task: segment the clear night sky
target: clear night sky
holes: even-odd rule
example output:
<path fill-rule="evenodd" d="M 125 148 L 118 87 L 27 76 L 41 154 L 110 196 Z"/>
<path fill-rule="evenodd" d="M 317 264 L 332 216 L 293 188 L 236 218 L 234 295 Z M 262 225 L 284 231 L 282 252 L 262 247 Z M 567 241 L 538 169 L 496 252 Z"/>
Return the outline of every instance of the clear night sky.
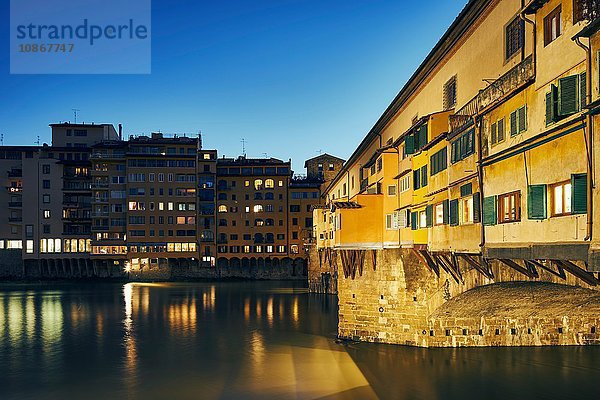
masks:
<path fill-rule="evenodd" d="M 159 130 L 166 133 L 196 133 L 202 129 L 205 147 L 218 149 L 221 155 L 235 156 L 241 153 L 241 138 L 246 138 L 248 156 L 293 158 L 295 169 L 300 172 L 303 160 L 317 155 L 318 150 L 347 158 L 464 6 L 467 0 L 433 0 L 428 2 L 391 0 L 239 0 L 204 1 L 153 0 L 152 41 L 152 75 L 9 75 L 8 42 L 9 0 L 0 5 L 4 23 L 0 25 L 0 133 L 4 134 L 4 145 L 33 144 L 39 134 L 42 142 L 50 142 L 49 123 L 73 120 L 72 108 L 81 109 L 78 121 L 123 124 L 126 134 L 145 134 Z"/>

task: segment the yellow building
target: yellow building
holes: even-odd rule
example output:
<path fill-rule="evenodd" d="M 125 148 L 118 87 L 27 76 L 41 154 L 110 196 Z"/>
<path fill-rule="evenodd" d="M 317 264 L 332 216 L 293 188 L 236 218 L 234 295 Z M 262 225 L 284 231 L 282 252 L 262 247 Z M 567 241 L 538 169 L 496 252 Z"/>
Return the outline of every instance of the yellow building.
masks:
<path fill-rule="evenodd" d="M 424 260 L 437 261 L 437 255 L 540 262 L 551 259 L 579 262 L 587 261 L 590 244 L 600 251 L 588 220 L 594 195 L 591 191 L 592 135 L 586 126 L 600 103 L 597 79 L 588 80 L 585 75 L 597 77 L 600 40 L 590 21 L 599 6 L 596 0 L 534 0 L 525 5 L 519 0 L 471 0 L 425 60 L 368 133 L 323 194 L 329 206 L 314 211 L 315 231 L 324 237 L 316 245 L 321 248 L 359 249 L 411 248 L 426 253 Z"/>

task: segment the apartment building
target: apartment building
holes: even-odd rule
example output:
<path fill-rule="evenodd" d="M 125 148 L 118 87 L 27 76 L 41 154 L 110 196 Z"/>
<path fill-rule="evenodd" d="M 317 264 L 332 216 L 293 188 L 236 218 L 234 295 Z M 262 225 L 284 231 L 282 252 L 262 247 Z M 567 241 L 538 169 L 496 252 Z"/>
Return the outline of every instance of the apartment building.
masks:
<path fill-rule="evenodd" d="M 555 0 L 522 2 L 518 0 L 471 0 L 366 136 L 323 193 L 328 207 L 314 210 L 317 249 L 410 249 L 434 269 L 440 266 L 452 268 L 460 258 L 485 270 L 487 260 L 496 260 L 520 271 L 527 271 L 527 265 L 547 266 L 547 259 L 574 271 L 598 271 L 596 219 L 592 205 L 597 195 L 594 182 L 597 153 L 593 128 L 597 124 L 599 41 L 597 31 L 600 2 L 593 0 Z"/>
<path fill-rule="evenodd" d="M 0 249 L 22 252 L 26 272 L 45 275 L 68 276 L 118 275 L 125 272 L 175 268 L 186 271 L 199 267 L 220 267 L 291 266 L 298 272 L 305 272 L 307 254 L 305 249 L 312 234 L 312 206 L 319 203 L 324 161 L 330 175 L 341 166 L 328 155 L 309 169 L 310 176 L 294 176 L 290 163 L 275 159 L 217 158 L 217 150 L 202 149 L 201 138 L 157 133 L 129 137 L 124 141 L 121 125 L 116 131 L 111 124 L 52 124 L 52 146 L 5 146 L 0 149 L 0 166 L 6 172 L 5 191 L 0 199 L 6 204 L 2 217 L 6 222 L 0 232 Z"/>

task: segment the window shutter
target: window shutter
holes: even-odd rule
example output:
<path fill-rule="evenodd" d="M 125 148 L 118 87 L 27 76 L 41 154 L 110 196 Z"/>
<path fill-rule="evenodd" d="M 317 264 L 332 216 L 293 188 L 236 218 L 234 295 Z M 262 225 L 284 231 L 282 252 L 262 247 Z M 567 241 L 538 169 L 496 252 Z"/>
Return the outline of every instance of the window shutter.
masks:
<path fill-rule="evenodd" d="M 428 182 L 427 167 L 427 165 L 426 165 L 421 168 L 421 187 L 423 187 L 427 186 Z"/>
<path fill-rule="evenodd" d="M 468 184 L 463 185 L 460 187 L 460 191 L 461 197 L 464 197 L 472 194 L 472 183 L 468 183 Z"/>
<path fill-rule="evenodd" d="M 411 212 L 411 229 L 413 230 L 417 230 L 418 228 L 418 213 L 416 212 Z"/>
<path fill-rule="evenodd" d="M 459 200 L 455 199 L 449 202 L 449 215 L 450 225 L 453 226 L 457 226 L 459 222 L 458 219 L 458 201 Z"/>
<path fill-rule="evenodd" d="M 426 208 L 426 225 L 427 227 L 431 227 L 433 224 L 433 207 L 432 205 L 428 205 Z"/>
<path fill-rule="evenodd" d="M 583 214 L 587 213 L 587 174 L 573 174 L 571 180 L 572 187 L 572 191 L 571 202 L 572 202 L 571 209 L 573 214 Z"/>
<path fill-rule="evenodd" d="M 422 148 L 423 147 L 427 144 L 427 126 L 426 124 L 422 126 L 421 127 L 419 131 L 419 144 L 418 149 Z"/>
<path fill-rule="evenodd" d="M 557 112 L 556 107 L 556 92 L 557 90 L 555 85 L 551 85 L 550 90 L 546 95 L 546 125 L 550 125 L 552 123 L 556 121 Z"/>
<path fill-rule="evenodd" d="M 498 142 L 497 131 L 497 123 L 493 123 L 491 126 L 491 142 L 492 144 L 496 144 Z"/>
<path fill-rule="evenodd" d="M 481 209 L 480 211 L 481 203 L 481 197 L 479 192 L 477 192 L 473 194 L 473 223 L 477 223 L 481 222 Z"/>
<path fill-rule="evenodd" d="M 496 196 L 491 196 L 483 198 L 483 225 L 489 226 L 496 225 L 497 221 L 497 215 Z"/>
<path fill-rule="evenodd" d="M 444 200 L 443 205 L 443 223 L 445 224 L 449 224 L 449 200 Z"/>
<path fill-rule="evenodd" d="M 408 154 L 414 154 L 415 150 L 414 151 L 415 146 L 414 139 L 414 135 L 410 134 L 412 135 L 408 135 L 405 139 L 405 153 Z"/>
<path fill-rule="evenodd" d="M 528 188 L 528 219 L 535 219 L 539 220 L 547 218 L 547 190 L 546 185 L 530 185 Z"/>
<path fill-rule="evenodd" d="M 413 188 L 416 190 L 420 188 L 420 170 L 417 170 L 413 171 Z"/>
<path fill-rule="evenodd" d="M 558 116 L 566 116 L 574 113 L 578 111 L 579 101 L 579 90 L 578 86 L 579 80 L 579 75 L 572 75 L 559 79 Z"/>
<path fill-rule="evenodd" d="M 497 126 L 498 134 L 497 133 L 498 138 L 498 142 L 502 142 L 505 138 L 505 121 L 503 117 L 502 119 L 497 122 Z"/>
<path fill-rule="evenodd" d="M 411 219 L 411 212 L 408 208 L 406 211 L 405 222 L 406 223 L 402 226 L 407 228 L 410 227 Z"/>
<path fill-rule="evenodd" d="M 586 73 L 584 72 L 579 75 L 580 101 L 580 109 L 583 109 L 586 105 L 586 94 L 587 89 L 586 84 Z"/>
<path fill-rule="evenodd" d="M 520 133 L 526 130 L 527 128 L 527 117 L 526 106 L 522 106 L 518 111 L 518 132 Z"/>
<path fill-rule="evenodd" d="M 518 123 L 517 118 L 518 116 L 517 111 L 515 111 L 510 114 L 510 136 L 514 136 L 517 135 L 518 131 Z"/>

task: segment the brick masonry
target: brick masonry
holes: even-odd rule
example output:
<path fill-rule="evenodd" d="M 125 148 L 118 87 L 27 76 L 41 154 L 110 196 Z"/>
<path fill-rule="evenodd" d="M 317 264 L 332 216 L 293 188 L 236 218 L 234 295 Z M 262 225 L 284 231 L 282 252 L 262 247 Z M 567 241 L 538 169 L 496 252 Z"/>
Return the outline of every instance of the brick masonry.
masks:
<path fill-rule="evenodd" d="M 491 262 L 494 279 L 489 279 L 461 260 L 458 265 L 463 280 L 458 282 L 442 270 L 439 276 L 426 266 L 418 255 L 410 249 L 377 250 L 375 269 L 370 256 L 364 257 L 362 275 L 357 272 L 354 278 L 344 276 L 339 250 L 335 255 L 333 264 L 339 272 L 337 287 L 339 302 L 339 317 L 338 336 L 344 339 L 428 347 L 489 346 L 521 346 L 599 344 L 600 340 L 595 330 L 600 329 L 600 292 L 568 273 L 565 280 L 538 268 L 539 278 L 531 279 L 503 264 Z M 314 293 L 322 289 L 318 284 L 321 274 L 333 271 L 328 263 L 315 264 L 319 259 L 313 250 L 309 265 L 309 286 Z"/>

